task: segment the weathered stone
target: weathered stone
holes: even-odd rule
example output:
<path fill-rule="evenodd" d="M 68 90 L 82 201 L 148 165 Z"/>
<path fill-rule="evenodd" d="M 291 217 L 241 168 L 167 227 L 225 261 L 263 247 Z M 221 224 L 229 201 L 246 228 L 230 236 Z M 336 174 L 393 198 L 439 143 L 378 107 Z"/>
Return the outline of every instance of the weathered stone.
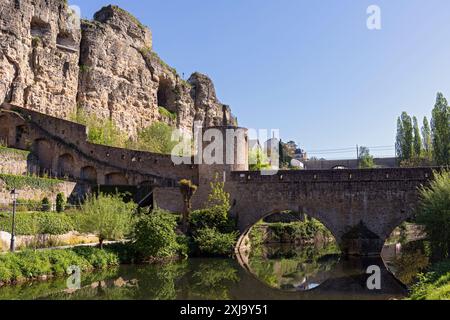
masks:
<path fill-rule="evenodd" d="M 131 137 L 135 137 L 138 130 L 144 128 L 157 121 L 162 121 L 186 130 L 192 130 L 194 120 L 203 121 L 205 126 L 234 124 L 230 108 L 218 102 L 211 79 L 197 73 L 185 82 L 175 70 L 162 61 L 152 49 L 152 32 L 129 13 L 115 6 L 104 7 L 94 15 L 94 20 L 77 22 L 74 13 L 69 9 L 65 0 L 3 0 L 0 4 L 0 103 L 6 102 L 61 118 L 68 119 L 75 113 L 77 106 L 90 115 L 95 115 L 101 119 L 110 119 L 122 130 Z M 160 106 L 176 115 L 176 119 L 160 112 Z"/>
<path fill-rule="evenodd" d="M 63 118 L 67 118 L 75 111 L 78 85 L 78 72 L 79 48 L 81 33 L 73 19 L 74 14 L 68 7 L 66 1 L 60 0 L 34 1 L 30 0 L 2 0 L 0 6 L 0 102 L 11 102 L 27 108 Z"/>

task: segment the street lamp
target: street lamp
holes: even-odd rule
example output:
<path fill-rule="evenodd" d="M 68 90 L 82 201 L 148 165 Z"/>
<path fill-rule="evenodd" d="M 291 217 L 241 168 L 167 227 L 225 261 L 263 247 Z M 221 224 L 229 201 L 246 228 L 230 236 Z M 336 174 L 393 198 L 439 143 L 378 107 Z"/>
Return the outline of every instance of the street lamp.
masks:
<path fill-rule="evenodd" d="M 17 194 L 16 189 L 14 189 L 10 192 L 13 202 L 12 221 L 12 230 L 11 234 L 10 251 L 13 252 L 15 251 L 15 221 L 16 207 L 18 192 Z"/>

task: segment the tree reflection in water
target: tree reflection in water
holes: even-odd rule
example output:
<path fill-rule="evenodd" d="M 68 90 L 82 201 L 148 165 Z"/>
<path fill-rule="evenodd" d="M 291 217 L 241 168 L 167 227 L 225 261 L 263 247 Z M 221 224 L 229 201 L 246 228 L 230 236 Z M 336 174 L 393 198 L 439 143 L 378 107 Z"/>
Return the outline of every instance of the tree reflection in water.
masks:
<path fill-rule="evenodd" d="M 328 279 L 328 273 L 339 262 L 339 249 L 333 244 L 314 244 L 310 245 L 302 245 L 301 247 L 290 245 L 270 245 L 262 246 L 255 250 L 250 255 L 248 264 L 251 272 L 261 281 L 274 288 L 291 291 L 303 291 L 312 289 L 318 286 L 324 281 Z"/>

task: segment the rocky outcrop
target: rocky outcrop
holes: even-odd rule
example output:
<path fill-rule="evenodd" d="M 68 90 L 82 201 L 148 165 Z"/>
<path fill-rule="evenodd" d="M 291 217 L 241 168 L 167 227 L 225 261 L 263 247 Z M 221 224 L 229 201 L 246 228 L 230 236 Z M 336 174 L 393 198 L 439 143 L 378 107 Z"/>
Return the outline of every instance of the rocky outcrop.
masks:
<path fill-rule="evenodd" d="M 24 0 L 1 0 L 0 8 L 0 102 L 10 102 L 34 110 L 60 117 L 67 117 L 75 110 L 78 84 L 78 54 L 81 35 L 75 14 L 66 5 L 65 1 L 57 0 L 38 1 Z"/>
<path fill-rule="evenodd" d="M 195 73 L 185 82 L 176 71 L 161 60 L 152 48 L 152 32 L 129 13 L 115 6 L 106 6 L 95 14 L 93 21 L 80 21 L 64 0 L 3 0 L 0 4 L 0 76 L 0 103 L 7 102 L 54 116 L 67 119 L 79 108 L 90 114 L 105 119 L 110 119 L 122 130 L 132 137 L 141 129 L 157 121 L 163 121 L 179 128 L 191 130 L 195 121 L 203 121 L 204 126 L 221 125 L 234 125 L 235 121 L 228 106 L 222 104 L 218 101 L 212 81 L 205 75 Z"/>

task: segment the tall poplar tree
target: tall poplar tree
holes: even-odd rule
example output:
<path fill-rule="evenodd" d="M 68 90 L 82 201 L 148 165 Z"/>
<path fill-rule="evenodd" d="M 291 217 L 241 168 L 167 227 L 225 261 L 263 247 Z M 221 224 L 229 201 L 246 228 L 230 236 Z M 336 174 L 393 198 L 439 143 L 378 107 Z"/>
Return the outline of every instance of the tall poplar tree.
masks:
<path fill-rule="evenodd" d="M 401 116 L 402 125 L 403 129 L 402 150 L 402 154 L 403 160 L 408 160 L 412 159 L 413 155 L 413 126 L 411 117 L 405 112 L 403 112 Z"/>
<path fill-rule="evenodd" d="M 416 158 L 420 158 L 422 155 L 422 140 L 417 118 L 414 115 L 413 119 L 413 123 L 414 139 L 413 146 L 414 144 L 414 155 Z"/>
<path fill-rule="evenodd" d="M 399 162 L 401 162 L 403 159 L 404 161 L 403 154 L 403 147 L 402 149 L 404 137 L 404 132 L 402 122 L 400 117 L 398 117 L 397 124 L 397 133 L 395 146 L 396 152 L 396 156 Z"/>
<path fill-rule="evenodd" d="M 433 147 L 433 156 L 435 161 L 437 165 L 450 165 L 450 109 L 446 100 L 442 93 L 438 93 L 435 106 L 432 113 L 433 117 L 431 127 L 432 127 Z"/>
<path fill-rule="evenodd" d="M 424 156 L 429 160 L 433 159 L 432 158 L 432 138 L 430 126 L 427 117 L 424 117 L 423 121 L 422 134 L 423 147 L 424 151 Z"/>

